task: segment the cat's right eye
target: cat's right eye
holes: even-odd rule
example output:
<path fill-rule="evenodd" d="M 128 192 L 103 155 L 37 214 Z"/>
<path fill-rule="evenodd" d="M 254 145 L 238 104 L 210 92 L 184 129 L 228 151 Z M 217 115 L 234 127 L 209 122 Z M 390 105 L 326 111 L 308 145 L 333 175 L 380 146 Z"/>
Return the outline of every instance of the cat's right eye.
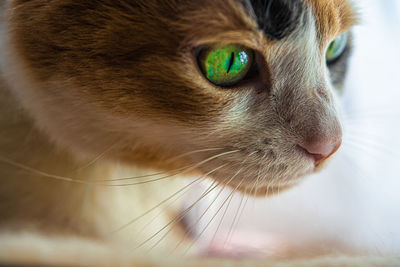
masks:
<path fill-rule="evenodd" d="M 240 45 L 231 44 L 227 45 L 219 45 L 202 48 L 198 55 L 198 62 L 204 76 L 212 83 L 221 87 L 225 87 L 234 86 L 245 78 L 249 72 L 253 64 L 254 58 L 254 54 L 253 50 Z"/>

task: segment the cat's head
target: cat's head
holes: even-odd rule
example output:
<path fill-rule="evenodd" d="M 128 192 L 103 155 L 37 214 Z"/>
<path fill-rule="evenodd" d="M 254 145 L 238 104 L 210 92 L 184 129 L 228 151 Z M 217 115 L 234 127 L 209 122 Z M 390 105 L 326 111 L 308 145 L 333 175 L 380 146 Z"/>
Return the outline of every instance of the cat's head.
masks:
<path fill-rule="evenodd" d="M 260 193 L 269 186 L 271 191 L 296 184 L 300 177 L 314 172 L 341 144 L 341 129 L 335 95 L 342 85 L 348 51 L 347 32 L 354 22 L 354 15 L 350 4 L 344 0 L 142 0 L 32 0 L 28 1 L 12 0 L 8 11 L 9 39 L 9 74 L 18 78 L 10 81 L 18 85 L 15 90 L 25 107 L 29 110 L 39 126 L 47 132 L 55 141 L 77 153 L 95 156 L 105 152 L 106 157 L 142 166 L 169 169 L 189 166 L 219 181 L 242 190 L 250 190 L 256 183 Z"/>

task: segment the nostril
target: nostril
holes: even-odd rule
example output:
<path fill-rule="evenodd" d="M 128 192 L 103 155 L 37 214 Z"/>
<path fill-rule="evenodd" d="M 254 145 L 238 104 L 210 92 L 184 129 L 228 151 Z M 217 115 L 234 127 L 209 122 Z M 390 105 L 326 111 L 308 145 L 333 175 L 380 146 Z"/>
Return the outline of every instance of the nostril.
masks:
<path fill-rule="evenodd" d="M 312 156 L 317 163 L 322 161 L 328 158 L 329 157 L 338 150 L 341 144 L 341 138 L 340 140 L 333 142 L 317 142 L 319 141 L 300 144 L 298 145 L 303 149 L 311 156 Z"/>

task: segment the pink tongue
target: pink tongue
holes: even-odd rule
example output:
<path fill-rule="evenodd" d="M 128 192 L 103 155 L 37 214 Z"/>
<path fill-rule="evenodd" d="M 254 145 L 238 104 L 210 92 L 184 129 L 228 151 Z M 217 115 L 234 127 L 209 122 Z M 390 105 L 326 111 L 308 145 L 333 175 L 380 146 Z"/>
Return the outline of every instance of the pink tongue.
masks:
<path fill-rule="evenodd" d="M 206 252 L 206 256 L 212 257 L 225 258 L 258 258 L 272 256 L 277 255 L 283 248 L 283 244 L 282 240 L 276 237 L 264 235 L 258 233 L 248 232 L 235 232 L 235 233 L 228 243 L 226 240 L 227 233 L 221 233 L 216 236 L 214 240 L 209 246 Z"/>

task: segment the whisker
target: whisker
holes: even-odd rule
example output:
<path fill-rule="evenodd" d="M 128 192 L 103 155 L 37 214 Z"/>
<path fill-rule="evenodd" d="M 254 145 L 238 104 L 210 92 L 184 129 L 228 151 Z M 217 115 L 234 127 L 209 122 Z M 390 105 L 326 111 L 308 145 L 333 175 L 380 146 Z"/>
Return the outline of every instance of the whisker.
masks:
<path fill-rule="evenodd" d="M 358 139 L 363 139 L 367 140 L 376 141 L 383 139 L 387 139 L 389 137 L 386 132 L 380 131 L 382 132 L 372 132 L 374 133 L 362 131 L 358 131 L 358 129 L 348 129 L 345 134 L 344 137 L 344 138 L 351 137 Z M 383 134 L 384 135 L 379 135 L 379 134 Z"/>
<path fill-rule="evenodd" d="M 255 184 L 254 183 L 255 187 L 254 193 L 253 197 L 256 198 L 258 189 L 259 182 L 261 175 L 261 168 L 258 168 L 257 174 L 257 178 Z M 261 161 L 265 159 L 267 155 L 265 152 L 261 160 Z M 250 193 L 251 195 L 251 190 Z"/>
<path fill-rule="evenodd" d="M 219 184 L 213 185 L 217 182 L 214 181 L 200 197 L 201 198 L 199 198 L 187 208 L 183 211 L 181 212 L 179 217 L 175 217 L 175 218 L 165 225 L 155 233 L 137 246 L 136 249 L 140 248 L 141 247 L 158 235 L 161 232 L 169 226 L 175 222 L 178 221 L 184 217 L 193 207 L 207 195 L 215 189 Z"/>
<path fill-rule="evenodd" d="M 228 234 L 223 246 L 225 247 L 228 241 L 229 243 L 232 237 L 232 235 L 231 237 L 232 232 L 237 225 L 239 221 L 240 220 L 238 220 L 236 224 L 235 223 L 238 216 L 240 209 L 242 214 L 243 210 L 243 208 L 241 211 L 241 208 L 244 198 L 245 195 L 247 195 L 246 202 L 246 204 L 249 198 L 249 195 L 246 194 L 252 194 L 251 193 L 254 188 L 255 184 L 254 182 L 253 185 L 249 193 L 246 190 L 244 194 L 242 194 L 242 196 L 236 212 L 232 221 Z M 259 175 L 260 169 L 258 169 L 258 175 L 257 180 L 259 177 Z M 240 218 L 241 215 L 239 215 L 239 218 Z M 265 157 L 265 154 L 264 155 Z"/>
<path fill-rule="evenodd" d="M 283 182 L 281 181 L 279 181 L 279 184 L 277 190 L 278 188 L 278 194 L 276 195 L 280 195 L 280 189 Z"/>
<path fill-rule="evenodd" d="M 86 185 L 85 190 L 84 196 L 83 196 L 81 212 L 82 216 L 84 215 L 84 214 L 87 210 L 89 204 L 90 194 L 92 191 L 92 185 Z M 88 178 L 91 179 L 91 177 Z"/>
<path fill-rule="evenodd" d="M 89 185 L 93 183 L 82 180 L 75 179 L 67 177 L 60 176 L 49 174 L 22 164 L 21 164 L 0 156 L 0 162 L 8 164 L 15 167 L 32 173 L 43 177 L 51 178 L 62 181 L 76 183 L 80 184 Z"/>
<path fill-rule="evenodd" d="M 244 180 L 243 178 L 240 183 L 237 185 L 235 189 L 233 189 L 226 199 L 223 202 L 218 209 L 213 215 L 206 225 L 202 230 L 196 237 L 192 243 L 190 245 L 185 251 L 185 256 L 189 250 L 190 250 L 194 243 L 196 243 L 211 223 L 219 213 L 224 206 L 228 200 L 237 189 L 241 185 Z M 219 229 L 217 227 L 217 229 L 214 233 L 213 237 L 210 243 L 213 243 L 215 239 L 216 235 L 216 234 Z M 242 170 L 241 168 L 240 170 Z"/>
<path fill-rule="evenodd" d="M 347 128 L 344 137 L 344 139 L 348 137 L 353 137 L 358 138 L 362 136 L 362 137 L 369 138 L 377 140 L 386 139 L 391 136 L 384 135 L 386 134 L 386 132 L 384 133 L 382 132 L 383 135 L 378 135 L 378 133 L 377 132 L 373 133 L 363 131 L 359 131 L 356 129 Z"/>
<path fill-rule="evenodd" d="M 348 148 L 359 151 L 361 150 L 361 151 L 365 152 L 365 155 L 367 155 L 374 159 L 379 159 L 379 156 L 375 153 L 363 145 L 353 141 L 347 140 L 343 140 L 343 145 L 346 145 Z"/>
<path fill-rule="evenodd" d="M 176 196 L 183 191 L 185 191 L 178 197 L 171 202 L 166 208 L 172 204 L 178 199 L 182 196 L 189 191 L 189 187 L 195 183 L 200 181 L 203 177 L 199 177 L 188 184 L 173 194 L 148 210 L 142 214 L 136 217 L 127 223 L 112 231 L 110 234 L 113 234 L 122 230 L 130 226 L 142 218 L 158 208 Z M 145 230 L 147 226 L 148 226 L 164 211 L 162 211 L 159 213 L 149 221 L 149 223 L 144 226 L 138 233 L 139 233 Z"/>
<path fill-rule="evenodd" d="M 236 188 L 232 190 L 228 197 L 224 200 L 222 204 L 214 214 L 203 229 L 202 230 L 195 238 L 188 248 L 186 249 L 184 254 L 186 255 L 189 250 L 190 250 L 194 243 L 196 243 L 217 215 L 223 207 L 233 193 L 238 189 L 245 179 L 245 176 L 236 187 Z M 244 168 L 245 167 L 241 167 L 230 179 L 226 184 L 227 186 Z M 256 151 L 255 151 L 251 153 L 242 161 L 241 166 L 245 163 L 250 156 L 258 152 Z M 215 237 L 222 220 L 221 220 L 215 232 L 211 241 L 211 244 L 215 239 Z"/>
<path fill-rule="evenodd" d="M 195 150 L 193 151 L 187 152 L 177 156 L 171 158 L 166 161 L 169 162 L 170 162 L 183 157 L 186 156 L 191 155 L 196 153 L 212 151 L 224 149 L 222 148 L 208 148 L 206 149 Z"/>
<path fill-rule="evenodd" d="M 125 224 L 113 231 L 111 232 L 113 233 L 117 232 L 125 228 L 134 223 L 140 219 L 156 209 L 186 189 L 188 189 L 190 186 L 206 177 L 212 173 L 224 167 L 230 163 L 227 163 L 223 165 L 218 167 L 199 177 L 194 180 L 167 198 L 151 208 L 144 213 Z"/>
<path fill-rule="evenodd" d="M 232 234 L 231 237 L 229 232 L 228 237 L 228 238 L 227 242 L 229 243 L 231 242 L 231 238 L 232 239 L 236 229 L 237 228 L 243 213 L 250 197 L 252 191 L 255 189 L 257 183 L 257 187 L 258 185 L 258 178 L 260 177 L 257 177 L 257 179 L 255 183 L 253 183 L 253 185 L 249 191 L 248 193 L 246 189 L 246 191 L 244 195 L 243 193 L 239 206 L 239 209 L 241 205 L 244 197 L 247 194 L 246 199 L 242 207 L 235 225 L 234 225 L 232 230 Z M 224 247 L 226 243 L 226 242 L 225 242 Z M 259 175 L 259 170 L 258 173 Z M 236 218 L 236 215 L 235 216 Z M 235 219 L 234 220 L 235 222 Z"/>
<path fill-rule="evenodd" d="M 110 146 L 101 153 L 94 158 L 90 161 L 84 165 L 80 167 L 76 170 L 78 172 L 82 170 L 87 169 L 89 167 L 93 165 L 115 147 L 117 147 L 115 146 L 121 142 L 119 141 Z"/>
<path fill-rule="evenodd" d="M 234 177 L 232 177 L 226 184 L 225 182 L 226 180 L 223 181 L 224 184 L 222 188 L 218 193 L 217 195 L 208 207 L 202 214 L 195 223 L 190 226 L 189 227 L 186 232 L 184 236 L 181 240 L 171 252 L 172 253 L 175 251 L 187 236 L 188 232 L 190 232 L 195 225 L 199 222 L 209 209 L 216 200 L 221 193 L 227 185 L 231 182 Z M 151 247 L 151 249 L 152 249 L 158 245 L 166 236 L 172 229 L 171 227 L 161 238 L 158 242 Z M 180 217 L 183 218 L 183 217 L 184 216 Z M 227 165 L 226 163 L 225 165 Z"/>
<path fill-rule="evenodd" d="M 372 186 L 376 186 L 376 179 L 367 179 L 372 177 L 371 175 L 366 169 L 362 168 L 360 163 L 354 160 L 354 157 L 346 153 L 343 153 L 343 154 L 345 158 L 341 158 L 342 163 L 347 165 L 352 168 L 349 168 L 353 174 L 354 173 L 356 177 L 362 177 L 363 184 L 364 183 L 372 183 Z M 379 189 L 382 194 L 385 195 L 390 198 L 391 194 L 392 195 L 389 191 L 387 187 L 380 187 Z M 390 200 L 394 201 L 393 199 Z"/>
<path fill-rule="evenodd" d="M 238 152 L 240 150 L 231 150 L 233 151 L 224 152 L 210 157 L 192 166 L 188 169 L 184 171 L 179 173 L 180 174 L 186 173 L 196 169 L 198 167 L 212 160 L 221 156 L 222 156 Z M 124 184 L 120 185 L 113 185 L 116 186 L 121 186 L 134 185 L 145 184 L 151 182 L 162 180 L 176 175 L 178 174 L 173 174 L 175 175 L 170 175 L 159 178 L 153 179 L 146 181 L 139 182 L 133 183 Z"/>
<path fill-rule="evenodd" d="M 397 112 L 396 111 L 397 107 L 393 107 L 393 109 L 389 109 L 390 107 L 381 105 L 383 106 L 377 107 L 370 107 L 363 109 L 351 110 L 347 110 L 343 115 L 344 118 L 348 117 L 367 116 L 376 114 L 391 115 L 396 115 Z"/>
<path fill-rule="evenodd" d="M 343 118 L 343 121 L 345 125 L 357 125 L 362 124 L 368 122 L 372 122 L 375 124 L 379 124 L 383 123 L 384 124 L 390 122 L 399 117 L 399 116 L 397 113 L 396 115 L 392 114 L 393 116 L 386 115 L 382 115 L 380 116 L 376 114 L 375 116 L 364 116 L 349 118 Z"/>
<path fill-rule="evenodd" d="M 229 208 L 235 192 L 237 188 L 233 189 L 235 190 L 232 190 L 228 197 L 227 205 L 226 206 L 219 221 L 216 231 L 214 233 L 211 243 L 214 241 L 218 231 L 219 231 L 220 228 L 224 219 Z"/>
<path fill-rule="evenodd" d="M 346 141 L 349 141 L 360 144 L 361 145 L 367 145 L 374 148 L 378 151 L 385 152 L 391 154 L 391 155 L 396 157 L 400 157 L 400 154 L 394 151 L 389 148 L 382 145 L 378 143 L 375 143 L 374 140 L 369 140 L 362 137 L 347 137 Z"/>
<path fill-rule="evenodd" d="M 5 163 L 10 165 L 46 178 L 51 178 L 57 180 L 74 183 L 88 185 L 92 184 L 102 186 L 113 186 L 117 187 L 138 185 L 158 181 L 175 176 L 176 175 L 192 171 L 203 164 L 212 160 L 218 157 L 238 152 L 240 150 L 233 150 L 227 152 L 221 153 L 210 157 L 204 160 L 199 163 L 189 166 L 186 171 L 181 172 L 154 179 L 134 183 L 118 184 L 110 184 L 104 182 L 110 182 L 128 180 L 142 178 L 151 176 L 155 176 L 154 174 L 150 175 L 144 175 L 132 177 L 122 178 L 116 179 L 94 180 L 90 182 L 84 180 L 71 178 L 69 177 L 50 174 L 33 168 L 19 163 L 0 156 L 0 162 Z"/>
<path fill-rule="evenodd" d="M 226 238 L 224 242 L 223 247 L 225 247 L 228 242 L 231 238 L 231 236 L 233 229 L 234 226 L 237 218 L 241 209 L 242 203 L 243 203 L 245 194 L 242 194 L 242 196 L 237 209 L 235 213 L 234 217 L 231 224 Z M 247 191 L 246 192 L 247 194 Z"/>
<path fill-rule="evenodd" d="M 185 234 L 184 236 L 171 252 L 171 254 L 178 248 L 186 237 L 189 232 L 193 231 L 193 229 L 201 220 L 213 205 L 225 188 L 226 188 L 227 184 L 224 184 L 217 194 L 208 206 L 203 212 L 199 218 L 192 224 L 190 226 L 188 230 Z"/>
<path fill-rule="evenodd" d="M 174 173 L 174 172 L 188 169 L 192 170 L 202 164 L 208 162 L 208 159 L 214 159 L 214 158 L 235 152 L 237 152 L 240 150 L 234 150 L 222 153 L 210 157 L 205 160 L 205 162 L 202 162 L 179 168 L 162 172 L 150 174 L 137 176 L 133 177 L 128 177 L 116 179 L 95 180 L 98 181 L 102 182 L 109 181 L 119 181 L 130 180 L 149 177 L 156 176 L 168 173 Z M 217 148 L 212 148 L 214 149 L 206 149 L 198 150 L 182 154 L 171 159 L 167 160 L 167 162 L 172 161 L 175 159 L 191 154 L 208 151 L 215 150 L 217 150 Z M 169 177 L 174 176 L 178 174 L 182 174 L 179 171 L 178 173 L 171 175 L 167 176 Z"/>
<path fill-rule="evenodd" d="M 244 211 L 247 205 L 249 198 L 250 200 L 250 195 L 248 194 L 241 210 L 239 216 L 235 225 L 233 229 L 233 232 L 231 237 L 228 241 L 229 242 L 231 242 L 231 239 L 233 236 L 235 232 L 242 217 Z"/>
<path fill-rule="evenodd" d="M 271 179 L 268 181 L 267 182 L 267 186 L 266 195 L 269 196 L 269 190 L 272 184 L 275 179 L 273 179 L 275 178 Z"/>
<path fill-rule="evenodd" d="M 154 244 L 153 245 L 149 250 L 149 251 L 155 248 L 161 241 L 165 239 L 167 235 L 171 232 L 173 228 L 172 227 L 175 223 L 182 219 L 187 213 L 183 214 L 178 220 L 176 220 L 166 233 L 164 233 L 158 241 Z M 211 186 L 215 184 L 215 180 L 211 185 Z M 188 233 L 185 233 L 185 237 L 187 234 Z M 188 212 L 192 209 L 190 208 Z"/>
<path fill-rule="evenodd" d="M 111 184 L 105 183 L 103 182 L 110 181 L 117 181 L 122 179 L 118 179 L 112 180 L 114 179 L 106 180 L 97 180 L 87 181 L 79 179 L 76 179 L 64 176 L 60 176 L 47 173 L 21 164 L 2 157 L 0 155 L 0 162 L 6 163 L 10 165 L 21 169 L 37 175 L 42 176 L 40 177 L 50 178 L 61 181 L 74 183 L 79 184 L 87 185 L 110 186 L 117 186 L 115 187 L 124 186 L 129 186 L 143 184 L 156 181 L 162 180 L 177 175 L 170 175 L 163 177 L 146 181 L 139 182 L 135 183 L 123 184 Z M 136 178 L 140 178 L 143 176 L 136 176 L 138 177 L 133 177 Z M 131 178 L 121 178 L 124 179 L 133 179 Z"/>

